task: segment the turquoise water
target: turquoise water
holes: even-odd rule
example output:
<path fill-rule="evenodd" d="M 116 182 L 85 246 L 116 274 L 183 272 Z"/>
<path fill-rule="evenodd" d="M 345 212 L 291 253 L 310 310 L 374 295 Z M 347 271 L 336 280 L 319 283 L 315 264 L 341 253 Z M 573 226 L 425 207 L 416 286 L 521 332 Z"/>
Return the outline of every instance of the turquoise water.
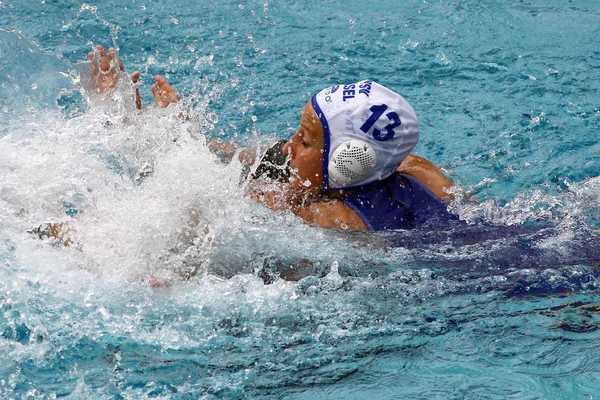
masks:
<path fill-rule="evenodd" d="M 600 179 L 600 10 L 594 1 L 418 1 L 367 3 L 355 1 L 134 1 L 87 4 L 66 0 L 31 2 L 1 0 L 0 5 L 0 261 L 0 398 L 434 398 L 547 399 L 596 398 L 600 392 L 600 279 Z M 271 213 L 247 200 L 239 163 L 224 165 L 205 147 L 204 137 L 227 139 L 243 145 L 265 145 L 295 132 L 299 111 L 314 92 L 330 84 L 372 78 L 400 92 L 414 106 L 421 123 L 421 140 L 415 152 L 443 166 L 460 188 L 453 210 L 471 224 L 464 228 L 399 232 L 381 235 L 331 232 L 303 225 L 291 215 Z M 86 55 L 96 43 L 116 46 L 128 72 L 141 71 L 143 103 L 152 103 L 149 86 L 155 74 L 164 74 L 179 91 L 189 122 L 176 118 L 177 111 L 151 109 L 139 114 L 131 107 L 133 87 L 122 84 L 110 100 L 90 96 L 78 82 Z M 54 221 L 68 223 L 78 247 L 64 248 L 34 237 L 27 230 Z M 151 288 L 150 276 L 172 282 L 169 288 Z M 200 273 L 189 281 L 179 278 L 195 265 Z M 475 196 L 481 204 L 461 201 L 461 192 Z"/>

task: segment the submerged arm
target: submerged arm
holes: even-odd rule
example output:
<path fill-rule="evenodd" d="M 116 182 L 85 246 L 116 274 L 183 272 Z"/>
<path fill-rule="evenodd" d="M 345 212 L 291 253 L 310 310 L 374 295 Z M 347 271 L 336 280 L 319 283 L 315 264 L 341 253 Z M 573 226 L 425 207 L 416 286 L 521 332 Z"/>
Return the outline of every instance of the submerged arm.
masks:
<path fill-rule="evenodd" d="M 231 161 L 238 152 L 238 159 L 243 166 L 250 166 L 254 164 L 256 160 L 256 150 L 242 148 L 236 144 L 231 142 L 223 142 L 219 140 L 211 140 L 207 138 L 207 147 L 220 158 L 227 161 Z"/>

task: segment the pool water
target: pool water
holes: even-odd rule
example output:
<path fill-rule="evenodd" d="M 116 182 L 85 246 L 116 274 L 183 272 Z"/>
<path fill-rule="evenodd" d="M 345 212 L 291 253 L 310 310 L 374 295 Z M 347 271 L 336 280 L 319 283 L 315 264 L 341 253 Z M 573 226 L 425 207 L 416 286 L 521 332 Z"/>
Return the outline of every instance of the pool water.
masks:
<path fill-rule="evenodd" d="M 135 0 L 98 2 L 1 0 L 0 5 L 0 355 L 0 398 L 150 398 L 173 399 L 202 398 L 389 399 L 393 398 L 594 399 L 600 391 L 600 78 L 600 9 L 593 0 L 419 1 L 243 1 Z M 234 141 L 242 146 L 264 146 L 294 134 L 301 110 L 312 94 L 328 85 L 372 78 L 402 94 L 414 107 L 421 124 L 421 140 L 414 152 L 439 164 L 457 184 L 457 201 L 450 206 L 468 225 L 440 230 L 433 227 L 380 234 L 329 231 L 305 225 L 289 213 L 275 214 L 248 200 L 239 162 L 224 164 L 207 149 L 205 138 Z M 86 91 L 79 72 L 87 71 L 86 56 L 96 43 L 116 47 L 128 73 L 140 70 L 143 104 L 150 107 L 153 75 L 163 74 L 183 97 L 175 109 L 133 109 L 133 87 L 123 79 L 111 98 L 103 99 Z M 28 232 L 49 222 L 64 222 L 75 245 L 68 248 Z M 151 287 L 151 277 L 169 283 L 168 287 Z M 197 268 L 196 277 L 182 279 Z M 182 110 L 190 119 L 177 118 Z"/>

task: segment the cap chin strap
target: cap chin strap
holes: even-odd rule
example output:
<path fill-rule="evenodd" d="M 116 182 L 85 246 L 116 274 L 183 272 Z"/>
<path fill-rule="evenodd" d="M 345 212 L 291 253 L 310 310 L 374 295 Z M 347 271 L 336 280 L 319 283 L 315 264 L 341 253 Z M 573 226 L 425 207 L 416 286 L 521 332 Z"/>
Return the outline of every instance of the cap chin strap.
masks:
<path fill-rule="evenodd" d="M 334 150 L 329 160 L 328 166 L 329 178 L 335 185 L 341 188 L 351 186 L 356 183 L 362 181 L 370 175 L 371 175 L 375 168 L 377 159 L 377 155 L 374 149 L 366 142 L 359 140 L 350 140 L 343 143 Z"/>

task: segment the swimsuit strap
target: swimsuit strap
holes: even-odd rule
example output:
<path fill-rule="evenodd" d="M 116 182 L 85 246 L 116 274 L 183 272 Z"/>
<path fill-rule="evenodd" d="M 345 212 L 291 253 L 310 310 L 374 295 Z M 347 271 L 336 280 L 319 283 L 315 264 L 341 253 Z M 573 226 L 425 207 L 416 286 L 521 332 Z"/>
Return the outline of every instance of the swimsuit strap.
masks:
<path fill-rule="evenodd" d="M 394 199 L 393 193 L 387 181 L 382 181 L 382 182 L 385 187 L 389 197 L 391 201 L 403 210 L 406 215 L 407 221 L 411 228 L 414 228 L 415 226 L 413 217 L 406 206 L 402 203 Z"/>

